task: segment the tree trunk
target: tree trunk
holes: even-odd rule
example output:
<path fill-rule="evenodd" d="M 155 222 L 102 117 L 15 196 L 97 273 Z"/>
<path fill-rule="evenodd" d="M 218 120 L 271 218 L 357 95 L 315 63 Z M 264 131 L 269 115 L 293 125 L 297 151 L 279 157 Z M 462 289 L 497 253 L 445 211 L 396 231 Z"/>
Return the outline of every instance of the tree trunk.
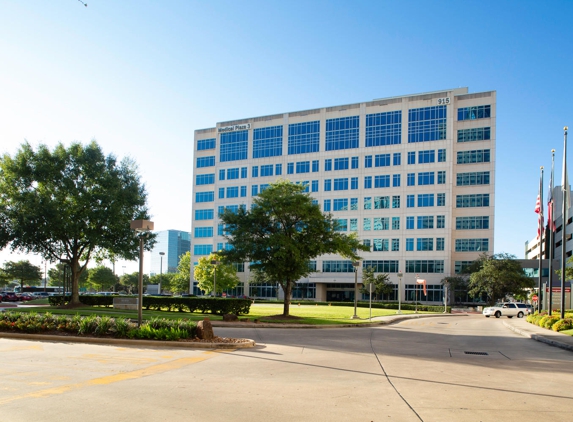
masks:
<path fill-rule="evenodd" d="M 283 287 L 284 295 L 285 295 L 284 300 L 283 316 L 289 316 L 290 314 L 290 304 L 292 292 L 293 283 L 289 281 L 287 281 Z"/>
<path fill-rule="evenodd" d="M 72 292 L 71 299 L 69 303 L 70 307 L 80 306 L 81 304 L 79 297 L 79 279 L 81 274 L 80 267 L 78 263 L 78 259 L 72 259 L 70 264 L 72 275 Z"/>

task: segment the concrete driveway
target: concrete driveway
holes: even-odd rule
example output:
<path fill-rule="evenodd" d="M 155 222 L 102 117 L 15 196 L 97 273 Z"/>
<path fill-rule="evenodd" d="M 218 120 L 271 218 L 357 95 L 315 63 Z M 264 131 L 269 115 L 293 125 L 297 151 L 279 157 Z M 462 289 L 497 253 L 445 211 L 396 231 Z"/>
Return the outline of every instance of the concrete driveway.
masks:
<path fill-rule="evenodd" d="M 526 419 L 545 419 L 553 421 L 571 421 L 573 394 L 567 386 L 573 378 L 573 353 L 533 341 L 509 330 L 501 321 L 475 316 L 453 316 L 446 318 L 429 318 L 404 321 L 385 327 L 320 329 L 215 328 L 218 336 L 253 338 L 258 343 L 255 348 L 230 351 L 104 346 L 0 339 L 0 420 L 12 421 L 174 421 L 522 421 Z"/>

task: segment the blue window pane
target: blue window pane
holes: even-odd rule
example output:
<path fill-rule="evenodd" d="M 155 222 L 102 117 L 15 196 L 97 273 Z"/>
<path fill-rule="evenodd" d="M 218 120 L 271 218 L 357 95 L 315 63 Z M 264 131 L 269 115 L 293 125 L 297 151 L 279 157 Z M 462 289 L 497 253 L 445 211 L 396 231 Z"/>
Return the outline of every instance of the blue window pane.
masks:
<path fill-rule="evenodd" d="M 273 176 L 273 173 L 274 167 L 271 163 L 271 165 L 264 165 L 260 166 L 260 173 L 261 177 L 269 176 Z"/>
<path fill-rule="evenodd" d="M 434 177 L 435 173 L 433 172 L 422 172 L 418 173 L 418 185 L 433 185 L 434 183 Z"/>
<path fill-rule="evenodd" d="M 210 167 L 215 166 L 215 158 L 214 156 L 210 156 L 208 157 L 198 157 L 196 161 L 196 166 L 197 168 Z"/>
<path fill-rule="evenodd" d="M 400 144 L 401 142 L 401 129 L 402 115 L 401 111 L 393 111 L 366 115 L 366 147 L 372 147 L 376 146 Z"/>
<path fill-rule="evenodd" d="M 414 229 L 414 218 L 413 216 L 410 216 L 406 217 L 406 229 Z"/>
<path fill-rule="evenodd" d="M 196 185 L 203 185 L 214 184 L 215 180 L 215 174 L 204 174 L 202 175 L 196 175 Z"/>
<path fill-rule="evenodd" d="M 418 197 L 418 207 L 430 207 L 434 206 L 434 194 L 419 194 Z"/>
<path fill-rule="evenodd" d="M 283 132 L 283 125 L 256 129 L 253 130 L 253 153 L 252 151 L 253 158 L 258 158 L 278 156 L 282 156 Z"/>
<path fill-rule="evenodd" d="M 349 160 L 346 156 L 345 158 L 336 158 L 334 161 L 334 170 L 338 171 L 339 170 L 347 170 L 349 167 Z"/>
<path fill-rule="evenodd" d="M 324 182 L 324 191 L 330 191 L 332 190 L 332 186 L 331 183 L 332 183 L 331 179 L 325 179 Z"/>
<path fill-rule="evenodd" d="M 224 133 L 220 135 L 220 162 L 224 162 L 240 160 L 246 160 L 248 151 L 248 129 L 243 131 L 239 131 L 228 133 Z"/>
<path fill-rule="evenodd" d="M 241 186 L 241 188 L 240 186 L 241 192 L 240 196 L 242 197 L 246 197 L 247 195 L 247 186 Z"/>
<path fill-rule="evenodd" d="M 326 124 L 326 150 L 328 151 L 350 149 L 359 147 L 359 116 L 355 116 L 351 117 L 348 117 L 332 119 L 327 119 Z"/>
<path fill-rule="evenodd" d="M 319 182 L 318 180 L 313 180 L 311 183 L 311 191 L 314 192 L 318 192 Z"/>
<path fill-rule="evenodd" d="M 410 208 L 415 207 L 415 195 L 407 195 L 407 208 Z"/>
<path fill-rule="evenodd" d="M 258 185 L 252 185 L 251 196 L 253 196 L 253 197 L 258 195 Z"/>
<path fill-rule="evenodd" d="M 415 186 L 415 173 L 408 173 L 407 176 L 407 186 Z"/>
<path fill-rule="evenodd" d="M 352 177 L 351 180 L 351 189 L 354 190 L 358 189 L 358 177 Z"/>
<path fill-rule="evenodd" d="M 435 161 L 435 151 L 433 150 L 428 150 L 424 151 L 419 151 L 418 154 L 418 162 L 419 164 L 428 163 L 434 163 Z"/>
<path fill-rule="evenodd" d="M 247 178 L 247 167 L 241 167 L 241 178 Z"/>
<path fill-rule="evenodd" d="M 375 157 L 375 167 L 381 167 L 390 166 L 390 154 L 377 154 Z"/>
<path fill-rule="evenodd" d="M 275 174 L 278 176 L 282 175 L 282 163 L 281 165 L 280 163 L 275 165 Z"/>
<path fill-rule="evenodd" d="M 406 241 L 406 251 L 413 251 L 414 249 L 414 239 L 412 238 L 407 238 Z"/>
<path fill-rule="evenodd" d="M 319 152 L 320 121 L 312 121 L 314 122 L 309 122 L 294 124 L 289 124 L 288 133 L 288 155 Z"/>
<path fill-rule="evenodd" d="M 195 196 L 195 200 L 197 203 L 204 202 L 213 202 L 214 200 L 214 191 L 210 191 L 208 192 L 197 192 Z"/>
<path fill-rule="evenodd" d="M 365 162 L 364 167 L 367 168 L 371 168 L 372 166 L 372 157 L 371 155 L 367 155 L 366 157 L 365 155 Z"/>
<path fill-rule="evenodd" d="M 359 157 L 352 157 L 351 167 L 352 169 L 356 169 L 359 168 Z"/>
<path fill-rule="evenodd" d="M 298 174 L 305 173 L 309 173 L 310 171 L 310 161 L 304 161 L 302 162 L 297 162 L 296 165 L 296 173 Z"/>
<path fill-rule="evenodd" d="M 447 106 L 437 106 L 413 109 L 409 109 L 408 130 L 408 142 L 412 143 L 442 140 L 446 140 L 447 114 Z"/>
<path fill-rule="evenodd" d="M 394 174 L 393 177 L 393 187 L 399 187 L 400 185 L 401 175 L 399 174 Z"/>
<path fill-rule="evenodd" d="M 324 166 L 324 171 L 332 171 L 332 159 L 325 159 Z"/>
<path fill-rule="evenodd" d="M 218 198 L 220 199 L 224 199 L 225 197 L 225 188 L 221 187 L 220 189 L 219 187 L 218 194 Z"/>
<path fill-rule="evenodd" d="M 227 180 L 234 180 L 239 179 L 239 168 L 232 168 L 227 170 Z"/>
<path fill-rule="evenodd" d="M 375 176 L 374 183 L 375 181 L 374 187 L 377 188 L 383 188 L 390 187 L 390 175 L 377 175 L 379 176 Z"/>
<path fill-rule="evenodd" d="M 485 105 L 483 106 L 475 106 L 463 108 L 458 108 L 458 121 L 467 120 L 471 120 L 485 118 L 491 118 L 491 105 Z"/>
<path fill-rule="evenodd" d="M 326 212 L 330 212 L 331 210 L 331 200 L 329 199 L 325 199 L 323 203 L 323 211 Z"/>
<path fill-rule="evenodd" d="M 197 151 L 214 149 L 216 148 L 216 141 L 213 137 L 213 139 L 208 139 L 198 140 L 197 143 Z"/>
<path fill-rule="evenodd" d="M 394 153 L 393 156 L 393 164 L 394 166 L 398 166 L 401 165 L 401 153 Z"/>
<path fill-rule="evenodd" d="M 254 178 L 258 177 L 259 171 L 259 167 L 257 166 L 253 166 L 252 169 L 252 177 Z"/>
<path fill-rule="evenodd" d="M 338 179 L 334 179 L 334 189 L 335 191 L 348 190 L 348 178 L 336 178 Z"/>
<path fill-rule="evenodd" d="M 195 220 L 212 220 L 214 217 L 214 210 L 212 209 L 202 209 L 200 210 L 195 210 Z"/>
<path fill-rule="evenodd" d="M 372 188 L 372 176 L 365 176 L 364 179 L 364 187 L 365 189 L 369 189 Z"/>
<path fill-rule="evenodd" d="M 319 160 L 313 160 L 312 163 L 312 172 L 319 172 Z"/>
<path fill-rule="evenodd" d="M 288 163 L 287 166 L 287 174 L 294 174 L 294 163 Z"/>

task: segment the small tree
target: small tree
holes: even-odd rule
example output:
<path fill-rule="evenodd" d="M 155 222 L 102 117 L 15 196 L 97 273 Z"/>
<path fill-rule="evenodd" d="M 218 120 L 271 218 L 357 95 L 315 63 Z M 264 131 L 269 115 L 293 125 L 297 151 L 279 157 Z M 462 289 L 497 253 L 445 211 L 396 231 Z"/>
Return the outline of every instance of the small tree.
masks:
<path fill-rule="evenodd" d="M 118 280 L 116 276 L 114 275 L 112 270 L 104 266 L 98 266 L 89 270 L 88 282 L 94 289 L 98 290 L 107 291 L 111 289 L 116 284 Z"/>
<path fill-rule="evenodd" d="M 134 293 L 138 293 L 139 277 L 139 272 L 136 271 L 130 274 L 125 274 L 120 277 L 120 283 L 130 294 Z M 146 285 L 149 284 L 149 277 L 147 274 L 143 274 L 143 281 L 144 291 Z"/>
<path fill-rule="evenodd" d="M 467 292 L 468 286 L 468 278 L 463 276 L 454 276 L 450 277 L 446 277 L 441 280 L 441 285 L 447 285 L 448 291 L 448 300 L 450 303 L 453 296 L 455 302 L 457 301 L 456 292 L 463 291 Z"/>
<path fill-rule="evenodd" d="M 250 210 L 240 207 L 236 213 L 226 209 L 220 218 L 225 225 L 225 236 L 231 247 L 221 253 L 227 262 L 250 262 L 250 269 L 259 269 L 280 285 L 285 295 L 283 315 L 288 317 L 293 288 L 299 279 L 306 277 L 312 272 L 309 266 L 309 261 L 319 256 L 329 254 L 338 254 L 352 261 L 360 260 L 357 251 L 370 249 L 361 243 L 356 234 L 347 235 L 339 230 L 338 222 L 329 214 L 324 214 L 309 194 L 305 192 L 306 186 L 279 179 L 263 191 L 253 201 L 253 206 Z"/>
<path fill-rule="evenodd" d="M 25 284 L 32 285 L 39 285 L 42 279 L 42 275 L 40 267 L 33 265 L 27 260 L 22 260 L 17 262 L 9 261 L 5 263 L 2 269 L 4 276 L 8 281 L 17 280 L 22 288 Z"/>
<path fill-rule="evenodd" d="M 469 288 L 469 293 L 476 296 L 486 294 L 490 304 L 502 300 L 508 295 L 518 295 L 523 293 L 525 289 L 533 288 L 535 283 L 533 279 L 526 276 L 515 256 L 506 253 L 502 253 L 481 259 L 481 268 L 470 275 Z"/>
<path fill-rule="evenodd" d="M 161 285 L 161 291 L 168 291 L 176 293 L 180 291 L 173 291 L 172 286 L 172 282 L 176 274 L 174 273 L 165 273 L 161 274 L 155 274 L 149 277 L 149 284 Z"/>
<path fill-rule="evenodd" d="M 198 288 L 205 292 L 213 292 L 216 288 L 215 295 L 222 291 L 233 288 L 239 283 L 239 279 L 236 274 L 236 270 L 232 264 L 228 264 L 224 262 L 219 254 L 212 253 L 207 257 L 201 257 L 198 261 L 198 265 L 194 267 L 194 279 L 198 281 Z M 213 264 L 213 262 L 220 262 L 217 264 Z"/>
<path fill-rule="evenodd" d="M 190 252 L 188 252 L 180 257 L 176 273 L 171 281 L 171 291 L 175 293 L 179 293 L 189 291 L 190 287 L 190 277 L 191 257 Z"/>
<path fill-rule="evenodd" d="M 388 295 L 393 292 L 394 284 L 389 281 L 389 274 L 383 273 L 376 275 L 374 267 L 368 267 L 363 269 L 363 276 L 362 278 L 363 284 L 360 290 L 361 293 L 365 294 L 369 294 L 370 292 L 368 284 L 373 283 L 373 293 L 375 296 L 376 301 L 384 295 L 384 294 Z"/>

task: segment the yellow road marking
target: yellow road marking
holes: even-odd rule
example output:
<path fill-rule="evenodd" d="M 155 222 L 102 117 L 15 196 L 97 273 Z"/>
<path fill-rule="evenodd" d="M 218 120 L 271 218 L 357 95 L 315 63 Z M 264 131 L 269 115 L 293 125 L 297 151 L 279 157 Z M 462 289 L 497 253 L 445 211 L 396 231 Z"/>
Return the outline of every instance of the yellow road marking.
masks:
<path fill-rule="evenodd" d="M 0 400 L 0 405 L 23 399 L 36 398 L 44 398 L 65 393 L 69 391 L 76 390 L 96 385 L 107 385 L 118 382 L 136 379 L 165 372 L 181 368 L 185 366 L 212 358 L 221 352 L 230 352 L 234 350 L 227 350 L 221 351 L 215 350 L 213 351 L 205 352 L 203 356 L 190 358 L 183 358 L 168 362 L 133 371 L 111 375 L 93 379 L 78 383 L 65 385 L 32 392 L 22 395 L 7 397 Z"/>

